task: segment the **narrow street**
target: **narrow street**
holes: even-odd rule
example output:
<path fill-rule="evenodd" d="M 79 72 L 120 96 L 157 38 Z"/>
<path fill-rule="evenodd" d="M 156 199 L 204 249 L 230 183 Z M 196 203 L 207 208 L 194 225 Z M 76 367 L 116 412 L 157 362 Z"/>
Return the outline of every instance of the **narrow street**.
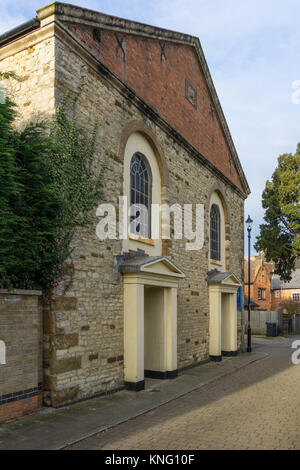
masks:
<path fill-rule="evenodd" d="M 292 339 L 260 339 L 254 338 L 253 350 L 270 354 L 266 358 L 250 364 L 231 374 L 141 416 L 84 440 L 67 449 L 147 450 L 180 449 L 180 450 L 197 449 L 300 449 L 300 365 L 293 365 L 291 361 L 291 347 Z"/>

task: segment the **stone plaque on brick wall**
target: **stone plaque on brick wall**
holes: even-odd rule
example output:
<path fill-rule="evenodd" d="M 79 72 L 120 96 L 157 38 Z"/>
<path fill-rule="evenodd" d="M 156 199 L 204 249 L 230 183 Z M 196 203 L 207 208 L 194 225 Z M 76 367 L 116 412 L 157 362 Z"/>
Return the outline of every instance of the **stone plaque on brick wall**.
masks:
<path fill-rule="evenodd" d="M 26 414 L 35 412 L 41 405 L 42 393 L 42 385 L 41 381 L 42 375 L 42 313 L 38 299 L 42 292 L 36 291 L 16 290 L 8 291 L 0 288 L 0 413 L 0 423 L 25 416 Z"/>
<path fill-rule="evenodd" d="M 188 101 L 196 108 L 197 108 L 197 92 L 187 79 L 185 81 L 185 96 Z"/>

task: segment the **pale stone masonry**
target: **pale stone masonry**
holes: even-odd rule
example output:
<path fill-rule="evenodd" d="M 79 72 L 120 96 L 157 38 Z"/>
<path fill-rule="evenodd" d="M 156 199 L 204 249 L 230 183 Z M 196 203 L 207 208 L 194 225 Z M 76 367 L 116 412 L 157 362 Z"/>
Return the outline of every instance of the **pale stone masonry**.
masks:
<path fill-rule="evenodd" d="M 183 271 L 186 277 L 179 279 L 177 298 L 177 369 L 209 359 L 210 325 L 209 288 L 207 276 L 210 269 L 209 254 L 209 215 L 211 195 L 216 191 L 224 200 L 225 234 L 225 261 L 219 270 L 234 273 L 237 279 L 243 280 L 243 261 L 244 199 L 250 191 L 246 182 L 243 190 L 224 176 L 166 121 L 96 57 L 68 28 L 70 11 L 61 3 L 39 10 L 40 28 L 0 47 L 0 71 L 14 70 L 21 78 L 20 82 L 10 81 L 7 85 L 19 107 L 21 127 L 32 120 L 51 117 L 67 90 L 71 101 L 81 91 L 77 104 L 79 126 L 92 131 L 95 120 L 99 121 L 96 150 L 96 172 L 100 169 L 105 159 L 109 158 L 104 187 L 106 203 L 111 203 L 118 207 L 118 197 L 124 194 L 124 149 L 130 132 L 139 132 L 155 143 L 163 161 L 162 199 L 172 204 L 205 204 L 205 245 L 200 251 L 185 251 L 185 240 L 163 241 L 160 255 L 165 256 Z M 73 283 L 64 296 L 62 287 L 57 289 L 56 298 L 44 311 L 44 400 L 47 405 L 56 406 L 120 388 L 124 386 L 124 324 L 123 275 L 118 271 L 117 257 L 124 252 L 121 240 L 99 241 L 95 229 L 99 220 L 95 214 L 93 227 L 78 231 L 74 245 L 73 259 L 75 270 Z M 72 6 L 73 25 L 82 22 L 96 26 L 91 12 Z M 237 315 L 237 350 L 241 341 L 240 315 Z M 147 253 L 147 244 L 135 244 Z M 125 22 L 122 33 L 127 34 Z"/>

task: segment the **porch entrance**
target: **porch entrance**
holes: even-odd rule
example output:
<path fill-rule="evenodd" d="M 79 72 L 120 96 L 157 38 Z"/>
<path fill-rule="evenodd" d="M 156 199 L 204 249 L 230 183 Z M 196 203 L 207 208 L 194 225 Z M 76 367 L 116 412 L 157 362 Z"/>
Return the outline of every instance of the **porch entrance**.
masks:
<path fill-rule="evenodd" d="M 145 377 L 156 378 L 165 378 L 166 364 L 166 329 L 164 288 L 158 287 L 145 286 L 144 297 L 144 373 Z"/>
<path fill-rule="evenodd" d="M 127 260 L 120 264 L 119 269 L 123 274 L 124 292 L 124 377 L 126 387 L 131 390 L 142 390 L 145 386 L 145 377 L 160 378 L 160 379 L 177 377 L 177 292 L 179 279 L 185 277 L 184 273 L 166 257 L 157 257 L 142 256 Z"/>
<path fill-rule="evenodd" d="M 208 277 L 207 280 L 209 287 L 210 319 L 210 327 L 209 325 L 210 337 L 209 352 L 211 360 L 217 361 L 221 361 L 222 356 L 231 356 L 237 354 L 237 290 L 241 283 L 233 273 L 213 271 Z"/>
<path fill-rule="evenodd" d="M 221 352 L 222 356 L 226 356 L 233 355 L 237 354 L 237 318 L 236 299 L 236 295 L 231 293 L 226 293 L 222 292 L 221 295 Z"/>

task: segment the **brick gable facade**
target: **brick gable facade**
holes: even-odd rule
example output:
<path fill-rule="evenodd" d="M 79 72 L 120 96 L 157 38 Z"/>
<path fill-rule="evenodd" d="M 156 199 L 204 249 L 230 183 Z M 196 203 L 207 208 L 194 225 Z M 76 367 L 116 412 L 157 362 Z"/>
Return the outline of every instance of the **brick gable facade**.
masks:
<path fill-rule="evenodd" d="M 267 311 L 272 310 L 271 306 L 272 302 L 271 297 L 271 283 L 272 273 L 274 270 L 274 262 L 266 262 L 262 253 L 257 256 L 251 257 L 251 261 L 250 268 L 251 266 L 250 279 L 250 297 L 258 306 L 253 309 L 258 310 Z M 244 263 L 244 283 L 245 281 L 244 293 L 247 305 L 248 299 L 248 259 L 245 258 Z"/>
<path fill-rule="evenodd" d="M 94 39 L 94 28 L 75 24 L 67 23 L 69 30 L 99 59 L 123 81 L 134 90 L 136 94 L 152 107 L 165 119 L 206 158 L 234 183 L 239 189 L 243 190 L 243 184 L 240 179 L 222 130 L 221 125 L 194 47 L 169 41 L 148 38 L 101 29 L 100 40 Z M 192 102 L 188 98 L 190 92 L 193 96 Z"/>

